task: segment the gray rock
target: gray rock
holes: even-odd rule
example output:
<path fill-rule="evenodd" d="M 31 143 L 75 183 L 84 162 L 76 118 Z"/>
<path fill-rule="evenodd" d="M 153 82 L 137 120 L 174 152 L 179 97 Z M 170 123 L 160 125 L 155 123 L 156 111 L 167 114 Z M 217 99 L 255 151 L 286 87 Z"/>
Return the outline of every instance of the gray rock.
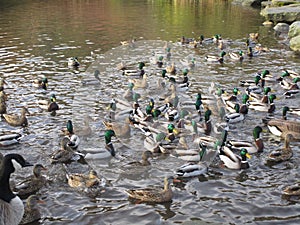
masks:
<path fill-rule="evenodd" d="M 255 7 L 260 7 L 263 0 L 235 0 L 231 3 L 236 4 L 240 4 L 244 6 Z"/>
<path fill-rule="evenodd" d="M 288 33 L 289 31 L 289 25 L 286 23 L 278 23 L 274 28 L 275 31 L 279 33 Z"/>
<path fill-rule="evenodd" d="M 300 35 L 296 36 L 292 38 L 291 37 L 290 44 L 290 48 L 294 51 L 298 53 L 300 53 Z"/>
<path fill-rule="evenodd" d="M 263 9 L 260 14 L 266 18 L 266 20 L 268 20 L 272 21 L 276 23 L 280 22 L 284 22 L 291 23 L 295 21 L 300 20 L 300 4 L 293 4 L 289 5 L 280 7 L 268 7 Z"/>
<path fill-rule="evenodd" d="M 295 37 L 296 36 L 300 35 L 300 21 L 295 21 L 297 22 L 292 23 L 289 28 L 289 30 L 288 37 L 291 38 Z"/>

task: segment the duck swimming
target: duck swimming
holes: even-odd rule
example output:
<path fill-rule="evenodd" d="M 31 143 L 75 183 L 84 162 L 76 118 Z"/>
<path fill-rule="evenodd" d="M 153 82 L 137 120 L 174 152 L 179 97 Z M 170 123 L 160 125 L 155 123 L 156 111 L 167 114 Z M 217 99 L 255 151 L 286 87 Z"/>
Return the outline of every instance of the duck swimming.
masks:
<path fill-rule="evenodd" d="M 273 164 L 278 163 L 289 160 L 292 157 L 293 153 L 293 152 L 290 146 L 290 141 L 292 140 L 293 136 L 292 134 L 287 134 L 285 138 L 284 146 L 283 149 L 278 149 L 273 151 L 268 155 L 267 160 L 268 165 L 269 163 Z"/>
<path fill-rule="evenodd" d="M 20 155 L 18 154 L 8 154 L 3 157 L 2 162 L 0 165 L 0 220 L 0 224 L 6 225 L 18 225 L 23 217 L 24 211 L 24 207 L 23 203 L 19 197 L 11 191 L 10 184 L 10 175 L 15 172 L 19 168 L 33 166 Z"/>
<path fill-rule="evenodd" d="M 30 114 L 27 108 L 26 107 L 22 107 L 21 111 L 21 115 L 9 114 L 3 114 L 3 116 L 8 124 L 12 126 L 22 126 L 24 127 L 28 125 L 28 121 L 26 117 L 26 114 Z"/>
<path fill-rule="evenodd" d="M 171 201 L 173 196 L 173 192 L 171 188 L 171 183 L 177 180 L 173 178 L 175 177 L 166 177 L 164 180 L 164 189 L 149 189 L 151 188 L 143 189 L 136 189 L 126 190 L 126 192 L 129 196 L 129 198 L 137 200 L 139 202 L 158 203 L 170 202 Z"/>
<path fill-rule="evenodd" d="M 19 225 L 32 223 L 40 219 L 41 219 L 41 214 L 38 207 L 38 204 L 43 204 L 44 202 L 36 195 L 30 195 L 26 201 L 24 215 Z"/>
<path fill-rule="evenodd" d="M 43 176 L 42 175 L 42 171 L 46 171 L 47 170 L 44 166 L 40 164 L 35 164 L 33 170 L 33 175 L 27 178 L 21 182 L 16 185 L 14 189 L 17 193 L 21 198 L 25 198 L 30 195 L 35 194 L 38 190 L 44 186 L 47 181 L 45 177 Z"/>

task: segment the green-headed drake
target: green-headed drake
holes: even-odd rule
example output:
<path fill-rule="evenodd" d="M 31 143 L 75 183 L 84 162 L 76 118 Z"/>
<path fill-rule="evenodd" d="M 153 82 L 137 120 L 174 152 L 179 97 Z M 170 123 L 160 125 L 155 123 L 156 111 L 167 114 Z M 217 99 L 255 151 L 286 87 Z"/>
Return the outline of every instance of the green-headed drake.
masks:
<path fill-rule="evenodd" d="M 231 169 L 247 169 L 249 168 L 249 164 L 247 160 L 247 158 L 251 159 L 251 156 L 250 156 L 245 148 L 242 148 L 240 151 L 240 155 L 234 154 L 228 147 L 224 146 L 220 149 L 220 151 L 219 156 L 222 163 L 226 168 Z"/>
<path fill-rule="evenodd" d="M 244 57 L 243 55 L 244 55 L 243 51 L 239 51 L 238 53 L 233 52 L 229 52 L 228 54 L 231 59 L 237 61 L 243 61 Z"/>
<path fill-rule="evenodd" d="M 44 76 L 40 79 L 37 79 L 33 81 L 33 86 L 37 88 L 47 90 L 48 84 L 48 80 L 46 76 Z"/>
<path fill-rule="evenodd" d="M 101 148 L 97 147 L 98 148 L 84 148 L 81 152 L 85 154 L 85 156 L 84 158 L 89 160 L 98 159 L 104 159 L 112 157 L 115 157 L 116 155 L 115 149 L 112 143 L 112 137 L 116 137 L 116 135 L 114 131 L 112 130 L 106 130 L 104 134 L 105 144 L 105 148 Z"/>
<path fill-rule="evenodd" d="M 38 100 L 38 104 L 40 108 L 48 112 L 51 112 L 51 115 L 55 115 L 56 111 L 59 110 L 59 107 L 56 101 L 56 97 L 55 94 L 53 94 L 51 95 L 49 100 Z"/>
<path fill-rule="evenodd" d="M 240 122 L 244 120 L 245 118 L 245 114 L 240 113 L 240 107 L 238 103 L 236 103 L 234 107 L 235 110 L 237 110 L 233 113 L 229 113 L 224 116 L 224 120 L 228 123 L 230 124 Z"/>
<path fill-rule="evenodd" d="M 224 57 L 226 54 L 225 50 L 224 52 L 223 50 L 220 54 L 220 56 L 208 55 L 205 56 L 206 61 L 211 62 L 216 62 L 223 63 L 224 61 Z"/>
<path fill-rule="evenodd" d="M 253 141 L 239 140 L 230 140 L 226 142 L 226 146 L 233 150 L 241 150 L 242 148 L 246 149 L 249 154 L 252 154 L 258 152 L 262 152 L 264 148 L 264 144 L 262 138 L 261 140 L 260 135 L 263 130 L 260 126 L 256 126 L 253 130 Z"/>
<path fill-rule="evenodd" d="M 258 111 L 266 112 L 271 113 L 275 113 L 273 112 L 277 109 L 276 108 L 274 101 L 276 99 L 276 95 L 275 94 L 271 94 L 271 96 L 270 94 L 268 98 L 269 100 L 269 104 L 264 103 L 260 102 L 250 102 L 249 108 Z"/>

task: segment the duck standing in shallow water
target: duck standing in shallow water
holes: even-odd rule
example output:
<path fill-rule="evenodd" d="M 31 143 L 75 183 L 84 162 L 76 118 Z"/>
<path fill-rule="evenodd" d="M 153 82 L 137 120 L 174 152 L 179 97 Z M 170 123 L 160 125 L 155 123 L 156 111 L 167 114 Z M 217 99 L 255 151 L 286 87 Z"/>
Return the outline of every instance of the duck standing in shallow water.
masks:
<path fill-rule="evenodd" d="M 11 191 L 9 182 L 10 178 L 10 175 L 16 171 L 16 169 L 23 167 L 33 166 L 25 160 L 21 155 L 17 154 L 8 154 L 4 156 L 4 157 L 0 166 L 0 223 L 2 225 L 18 225 L 23 217 L 24 211 L 24 207 L 23 203 L 20 198 Z"/>

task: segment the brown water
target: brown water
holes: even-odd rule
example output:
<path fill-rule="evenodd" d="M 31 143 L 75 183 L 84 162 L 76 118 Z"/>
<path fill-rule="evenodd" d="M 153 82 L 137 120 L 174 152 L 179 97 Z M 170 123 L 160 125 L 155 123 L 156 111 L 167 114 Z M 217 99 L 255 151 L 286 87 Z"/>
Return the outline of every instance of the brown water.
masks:
<path fill-rule="evenodd" d="M 125 162 L 141 158 L 140 153 L 143 149 L 143 134 L 133 129 L 131 138 L 115 142 L 118 159 L 89 161 L 89 165 L 108 180 L 109 186 L 97 197 L 78 192 L 68 187 L 65 181 L 65 172 L 61 165 L 51 165 L 49 155 L 59 147 L 60 131 L 65 125 L 68 119 L 72 119 L 76 130 L 81 129 L 85 115 L 90 115 L 93 120 L 90 125 L 94 132 L 92 136 L 81 143 L 80 150 L 97 146 L 104 147 L 102 122 L 106 113 L 107 103 L 114 97 L 120 97 L 127 88 L 128 79 L 115 69 L 115 65 L 123 60 L 134 63 L 138 60 L 148 60 L 152 51 L 161 51 L 164 44 L 161 40 L 172 41 L 172 60 L 179 65 L 181 59 L 195 57 L 197 66 L 190 73 L 191 86 L 187 95 L 193 101 L 197 91 L 206 92 L 212 81 L 230 91 L 242 79 L 250 79 L 258 71 L 269 69 L 274 76 L 279 76 L 284 68 L 299 71 L 300 60 L 285 46 L 278 43 L 271 28 L 262 27 L 263 18 L 259 17 L 259 11 L 234 5 L 227 1 L 131 1 L 1 1 L 0 16 L 0 74 L 8 83 L 5 90 L 8 95 L 8 112 L 19 112 L 21 106 L 27 105 L 31 114 L 29 118 L 29 127 L 23 131 L 24 135 L 20 144 L 1 149 L 1 153 L 18 152 L 22 154 L 30 161 L 44 164 L 48 169 L 48 177 L 53 181 L 40 191 L 47 204 L 41 206 L 42 216 L 41 224 L 232 224 L 299 224 L 300 218 L 299 201 L 283 198 L 281 192 L 284 187 L 298 180 L 299 162 L 299 143 L 292 143 L 294 155 L 291 161 L 272 167 L 265 166 L 264 160 L 269 151 L 283 145 L 282 140 L 268 133 L 262 133 L 266 148 L 264 153 L 253 156 L 250 161 L 251 169 L 244 171 L 234 171 L 213 167 L 207 175 L 191 179 L 180 185 L 173 186 L 174 194 L 173 202 L 166 204 L 134 204 L 129 201 L 124 191 L 129 188 L 162 185 L 163 177 L 174 174 L 175 169 L 185 162 L 174 157 L 168 156 L 156 156 L 152 161 L 152 166 L 140 169 L 123 169 Z M 245 38 L 249 32 L 257 32 L 261 34 L 260 42 L 271 49 L 270 53 L 265 53 L 253 59 L 245 59 L 242 64 L 227 60 L 223 65 L 206 63 L 203 56 L 210 53 L 218 55 L 219 51 L 214 45 L 208 45 L 195 49 L 179 46 L 176 42 L 182 35 L 189 37 L 198 37 L 201 33 L 208 37 L 218 33 L 224 38 L 233 41 L 228 50 L 245 50 L 244 44 Z M 251 140 L 251 129 L 256 125 L 261 124 L 261 119 L 265 114 L 251 111 L 245 122 L 232 127 L 230 137 L 238 137 Z M 49 97 L 54 92 L 61 108 L 55 117 L 41 111 L 36 103 L 38 99 Z M 134 55 L 124 47 L 119 47 L 121 41 L 136 38 L 143 53 Z M 35 89 L 31 81 L 45 74 L 50 82 L 47 92 Z M 278 116 L 283 105 L 299 106 L 299 98 L 285 101 L 278 90 L 277 112 Z M 91 79 L 94 69 L 100 69 L 101 84 L 84 86 L 80 82 Z M 79 69 L 67 68 L 67 57 L 77 56 L 81 64 Z M 72 172 L 87 171 L 89 166 L 76 163 L 71 163 L 70 168 Z M 30 173 L 30 169 L 24 169 L 13 176 L 13 182 L 19 181 Z M 2 133 L 18 131 L 1 121 L 0 128 Z M 154 65 L 146 67 L 152 81 L 156 80 Z M 148 97 L 143 90 L 136 90 L 144 95 L 140 104 L 146 104 Z"/>

